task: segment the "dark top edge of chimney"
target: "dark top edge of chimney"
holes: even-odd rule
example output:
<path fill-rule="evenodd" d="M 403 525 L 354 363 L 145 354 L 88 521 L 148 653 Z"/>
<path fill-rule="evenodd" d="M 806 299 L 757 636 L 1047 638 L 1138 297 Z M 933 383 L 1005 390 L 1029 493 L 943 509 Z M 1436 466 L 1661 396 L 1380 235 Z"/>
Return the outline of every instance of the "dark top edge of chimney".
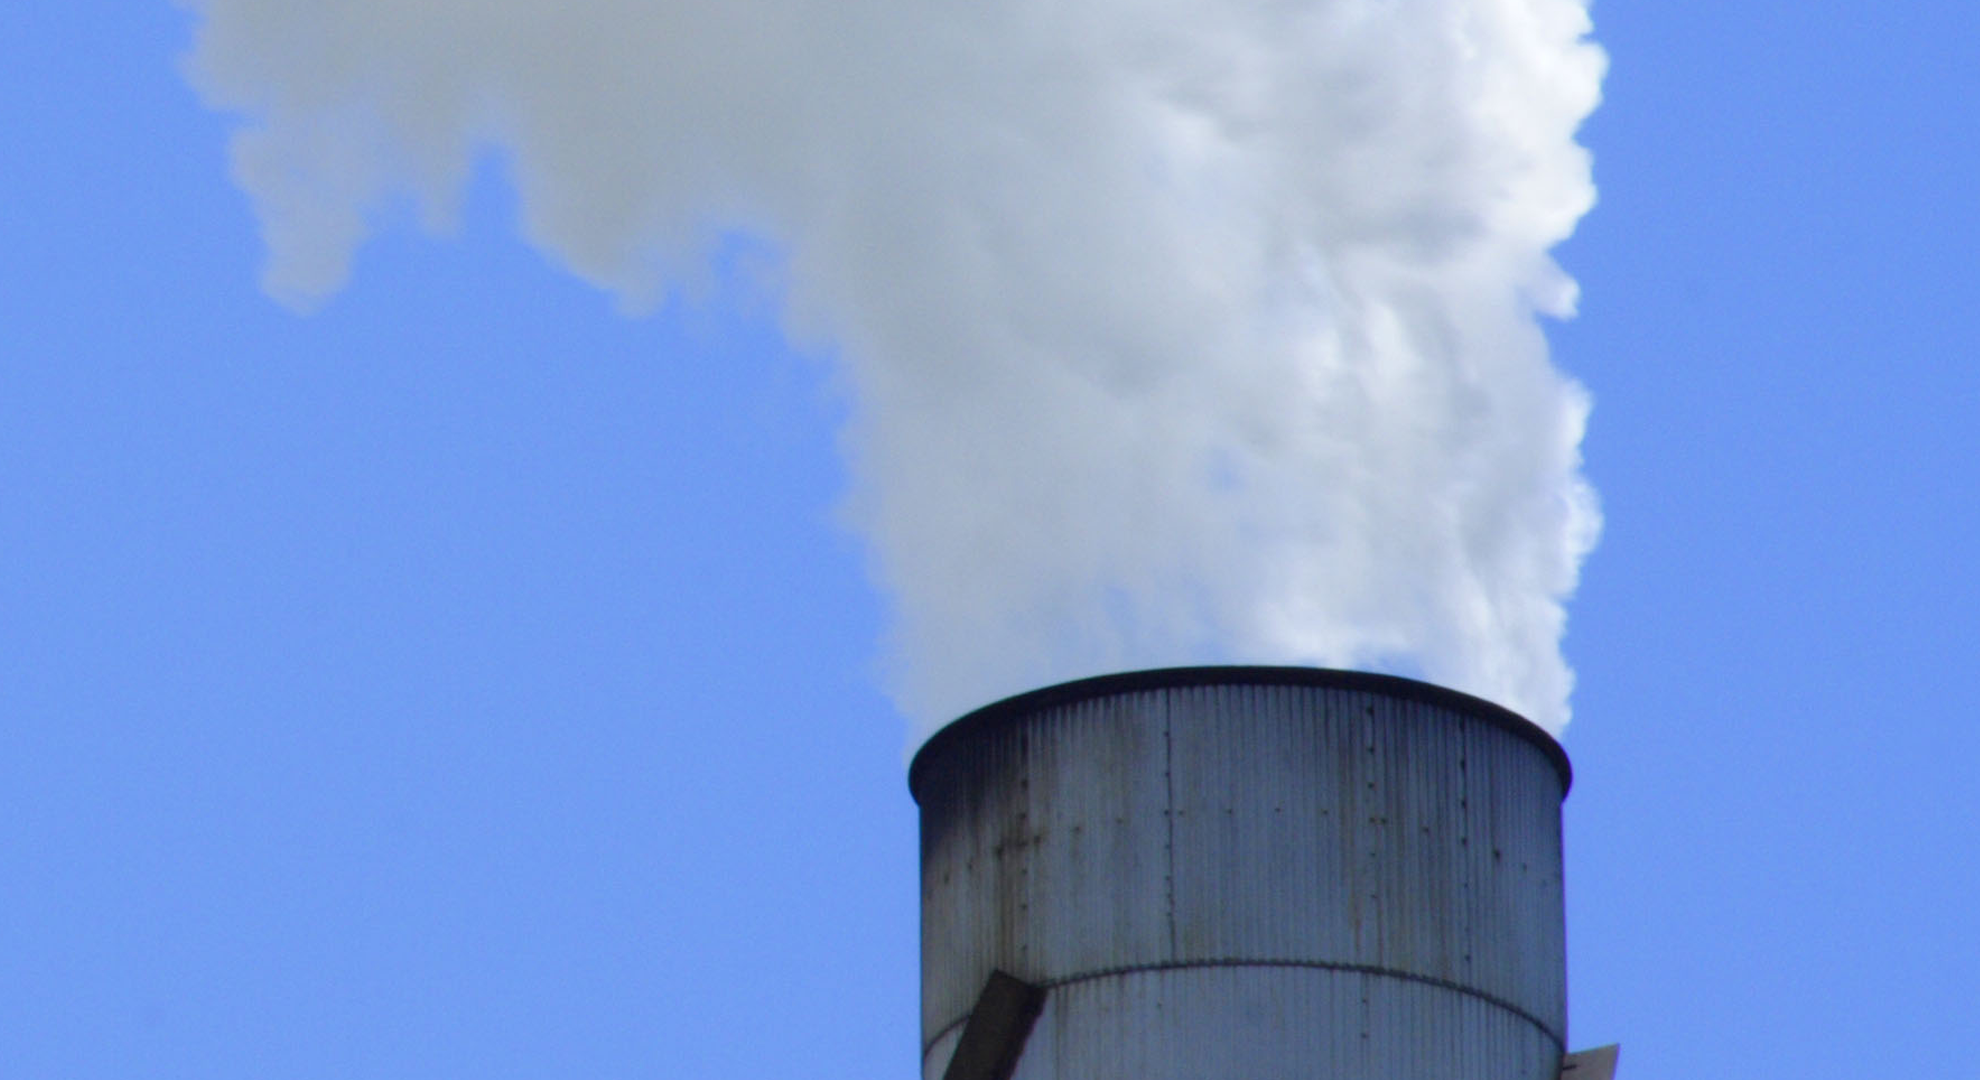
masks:
<path fill-rule="evenodd" d="M 1139 691 L 1210 685 L 1300 686 L 1374 693 L 1438 706 L 1491 723 L 1532 743 L 1547 756 L 1561 778 L 1563 798 L 1572 784 L 1572 767 L 1562 746 L 1542 728 L 1503 706 L 1450 688 L 1400 676 L 1362 671 L 1292 666 L 1211 665 L 1161 668 L 1091 676 L 1023 692 L 973 710 L 935 732 L 915 753 L 908 769 L 909 793 L 920 802 L 920 780 L 930 753 L 975 732 L 1022 715 L 1068 702 Z"/>

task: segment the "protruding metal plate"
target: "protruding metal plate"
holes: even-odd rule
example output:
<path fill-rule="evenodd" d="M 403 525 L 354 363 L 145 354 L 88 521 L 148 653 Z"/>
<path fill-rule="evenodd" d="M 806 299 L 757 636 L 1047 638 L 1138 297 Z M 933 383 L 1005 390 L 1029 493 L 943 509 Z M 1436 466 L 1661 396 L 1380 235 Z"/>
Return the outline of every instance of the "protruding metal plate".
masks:
<path fill-rule="evenodd" d="M 1023 1051 L 1025 1043 L 1044 1003 L 1046 990 L 1015 978 L 1000 970 L 992 972 L 964 1028 L 955 1052 L 944 1074 L 944 1080 L 1009 1080 Z"/>
<path fill-rule="evenodd" d="M 1586 1050 L 1564 1056 L 1559 1080 L 1613 1080 L 1619 1055 L 1619 1043 Z"/>

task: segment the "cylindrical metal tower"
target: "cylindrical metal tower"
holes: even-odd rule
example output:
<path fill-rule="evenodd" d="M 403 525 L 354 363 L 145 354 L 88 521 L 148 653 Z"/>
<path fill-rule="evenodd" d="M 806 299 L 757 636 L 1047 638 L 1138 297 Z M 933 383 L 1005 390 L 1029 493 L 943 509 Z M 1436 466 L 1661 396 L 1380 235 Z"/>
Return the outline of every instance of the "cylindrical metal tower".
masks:
<path fill-rule="evenodd" d="M 923 1080 L 1007 1075 L 1016 1080 L 1556 1080 L 1566 1039 L 1560 804 L 1571 780 L 1566 756 L 1551 737 L 1511 712 L 1467 695 L 1399 677 L 1301 668 L 1218 667 L 1157 670 L 1088 679 L 1027 693 L 973 712 L 939 732 L 914 756 L 909 783 L 921 812 Z"/>

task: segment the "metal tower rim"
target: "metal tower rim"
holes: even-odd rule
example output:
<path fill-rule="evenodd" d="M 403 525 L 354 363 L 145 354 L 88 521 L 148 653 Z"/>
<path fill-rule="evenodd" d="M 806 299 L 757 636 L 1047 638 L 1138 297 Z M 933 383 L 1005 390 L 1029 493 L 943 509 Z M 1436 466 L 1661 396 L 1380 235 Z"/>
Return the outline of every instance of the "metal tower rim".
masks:
<path fill-rule="evenodd" d="M 1205 665 L 1148 669 L 1091 676 L 1026 691 L 975 709 L 938 730 L 915 752 L 908 770 L 908 787 L 917 804 L 921 801 L 921 781 L 931 755 L 966 737 L 1024 715 L 1065 702 L 1139 691 L 1213 685 L 1299 686 L 1374 693 L 1437 706 L 1490 723 L 1524 739 L 1545 754 L 1561 779 L 1563 799 L 1572 785 L 1572 766 L 1564 749 L 1554 737 L 1525 717 L 1493 702 L 1443 686 L 1401 676 L 1356 670 L 1270 665 Z"/>

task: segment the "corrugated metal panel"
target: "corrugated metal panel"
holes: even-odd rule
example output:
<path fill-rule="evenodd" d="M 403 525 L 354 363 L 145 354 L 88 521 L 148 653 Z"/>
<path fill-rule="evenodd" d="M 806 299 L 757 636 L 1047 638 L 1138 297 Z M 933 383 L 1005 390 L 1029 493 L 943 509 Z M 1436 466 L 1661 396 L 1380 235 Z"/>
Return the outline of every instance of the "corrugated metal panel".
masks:
<path fill-rule="evenodd" d="M 1053 990 L 1012 1080 L 1119 1077 L 1152 1080 L 1363 1078 L 1386 1080 L 1554 1080 L 1561 1058 L 1559 1047 L 1529 1024 L 1466 995 L 1418 983 L 1315 969 L 1190 968 L 1084 981 Z"/>
<path fill-rule="evenodd" d="M 1067 973 L 1119 966 L 1123 957 L 1163 956 L 1169 934 L 1165 903 L 1167 863 L 1164 830 L 1145 827 L 1166 812 L 1161 695 L 1136 694 L 1070 704 L 1015 724 L 988 730 L 958 755 L 950 781 L 932 787 L 923 807 L 923 1025 L 929 1035 L 963 1017 L 991 971 L 1000 968 L 1023 980 L 1042 984 Z"/>
<path fill-rule="evenodd" d="M 1297 1075 L 1553 1077 L 1565 1026 L 1559 807 L 1568 777 L 1558 747 L 1489 706 L 1404 680 L 1285 669 L 1231 669 L 1225 682 L 1197 670 L 1109 680 L 1101 692 L 1029 695 L 1014 708 L 960 722 L 925 748 L 913 767 L 923 824 L 923 1029 L 928 1075 L 938 1076 L 974 998 L 993 968 L 1054 988 L 1018 1077 L 1293 1076 L 1264 1064 L 1323 1052 L 1362 1064 Z M 1123 1039 L 1188 1059 L 1204 1036 L 1222 1060 L 1250 1027 L 1280 1050 L 1257 1049 L 1259 1067 L 1150 1072 Z M 1466 1038 L 1476 1038 L 1460 1070 L 1431 1067 Z M 1069 1071 L 1035 1072 L 1044 1042 Z"/>

